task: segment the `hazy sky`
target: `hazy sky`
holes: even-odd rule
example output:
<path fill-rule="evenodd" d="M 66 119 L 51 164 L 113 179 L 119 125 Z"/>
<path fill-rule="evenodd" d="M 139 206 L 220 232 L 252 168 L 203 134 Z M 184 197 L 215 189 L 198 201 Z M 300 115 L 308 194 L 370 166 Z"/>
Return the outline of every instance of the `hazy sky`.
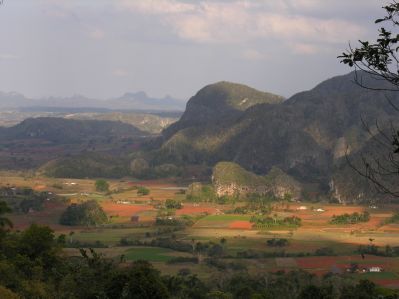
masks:
<path fill-rule="evenodd" d="M 336 58 L 347 46 L 349 41 L 355 42 L 359 39 L 370 39 L 375 36 L 376 28 L 373 21 L 384 13 L 381 7 L 386 1 L 372 0 L 220 0 L 213 1 L 148 0 L 5 0 L 0 9 L 0 90 L 21 92 L 30 97 L 36 97 L 53 95 L 66 96 L 79 93 L 92 97 L 104 98 L 117 96 L 126 92 L 144 90 L 154 97 L 168 94 L 185 100 L 206 84 L 223 80 L 245 83 L 253 87 L 287 96 L 312 87 L 320 81 L 335 75 L 349 72 L 348 68 L 340 64 Z"/>

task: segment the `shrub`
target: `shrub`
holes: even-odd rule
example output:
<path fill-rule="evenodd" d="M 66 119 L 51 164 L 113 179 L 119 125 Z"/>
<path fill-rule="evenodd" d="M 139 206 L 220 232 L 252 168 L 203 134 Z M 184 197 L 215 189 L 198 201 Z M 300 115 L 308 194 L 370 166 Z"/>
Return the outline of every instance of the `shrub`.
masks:
<path fill-rule="evenodd" d="M 272 238 L 274 239 L 267 240 L 267 245 L 271 247 L 283 247 L 288 245 L 288 240 L 283 238 Z"/>
<path fill-rule="evenodd" d="M 147 188 L 143 186 L 139 186 L 137 189 L 137 194 L 143 196 L 148 195 L 150 194 L 150 190 Z"/>
<path fill-rule="evenodd" d="M 105 192 L 109 191 L 109 185 L 107 181 L 103 179 L 98 179 L 100 180 L 96 180 L 95 185 L 95 187 L 96 191 L 101 192 Z"/>
<path fill-rule="evenodd" d="M 315 251 L 315 255 L 320 256 L 331 256 L 335 255 L 334 250 L 332 248 L 326 247 L 322 247 L 324 248 L 320 248 L 316 250 Z"/>
<path fill-rule="evenodd" d="M 182 207 L 182 206 L 181 202 L 173 199 L 167 199 L 165 202 L 165 207 L 168 209 L 181 209 Z"/>
<path fill-rule="evenodd" d="M 346 213 L 341 215 L 333 215 L 332 219 L 331 219 L 330 223 L 335 224 L 355 224 L 361 222 L 368 222 L 370 218 L 370 216 L 369 212 L 365 211 L 366 212 L 360 213 L 356 212 L 351 214 Z"/>

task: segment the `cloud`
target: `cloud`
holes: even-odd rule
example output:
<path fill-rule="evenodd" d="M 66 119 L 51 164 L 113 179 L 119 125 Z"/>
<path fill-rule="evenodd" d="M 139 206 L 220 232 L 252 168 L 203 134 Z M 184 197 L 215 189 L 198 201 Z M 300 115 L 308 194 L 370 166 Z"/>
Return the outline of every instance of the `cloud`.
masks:
<path fill-rule="evenodd" d="M 179 1 L 173 0 L 136 0 L 132 1 L 128 0 L 119 0 L 120 6 L 131 11 L 136 12 L 147 14 L 172 14 L 189 12 L 195 9 L 197 5 L 185 3 Z"/>
<path fill-rule="evenodd" d="M 127 70 L 118 68 L 118 69 L 113 70 L 112 75 L 118 77 L 125 77 L 129 74 Z"/>
<path fill-rule="evenodd" d="M 150 17 L 156 15 L 156 19 L 161 19 L 171 32 L 182 39 L 197 43 L 213 43 L 217 44 L 226 43 L 234 44 L 255 42 L 261 40 L 272 40 L 278 42 L 293 41 L 299 44 L 316 43 L 339 43 L 343 41 L 364 36 L 366 30 L 353 21 L 337 18 L 317 17 L 317 14 L 311 15 L 304 13 L 310 10 L 320 11 L 322 7 L 320 1 L 306 0 L 295 1 L 291 0 L 271 1 L 244 1 L 240 0 L 228 1 L 199 1 L 190 3 L 174 0 L 139 0 L 135 1 L 119 0 L 118 5 L 133 12 Z M 332 1 L 326 0 L 329 4 L 330 9 L 334 5 Z M 301 50 L 306 49 L 302 44 Z"/>

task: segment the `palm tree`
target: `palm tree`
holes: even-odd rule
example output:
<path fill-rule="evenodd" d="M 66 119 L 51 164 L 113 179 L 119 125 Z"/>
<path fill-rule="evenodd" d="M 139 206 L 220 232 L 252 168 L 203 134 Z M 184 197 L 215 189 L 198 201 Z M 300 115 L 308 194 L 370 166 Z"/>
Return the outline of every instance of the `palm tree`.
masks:
<path fill-rule="evenodd" d="M 220 243 L 224 246 L 226 244 L 227 240 L 223 237 L 220 241 Z"/>
<path fill-rule="evenodd" d="M 224 238 L 220 239 L 220 243 L 222 247 L 223 251 L 223 255 L 226 248 L 227 239 L 223 237 Z"/>
<path fill-rule="evenodd" d="M 192 250 L 194 254 L 195 248 L 195 240 L 193 237 L 191 240 Z"/>
<path fill-rule="evenodd" d="M 70 240 L 71 245 L 73 243 L 73 239 L 72 236 L 76 233 L 73 231 L 72 230 L 69 234 Z"/>
<path fill-rule="evenodd" d="M 11 213 L 12 211 L 8 206 L 6 202 L 2 201 L 0 201 L 0 230 L 6 227 L 12 227 L 13 225 L 11 221 L 7 218 L 3 216 L 4 214 Z"/>

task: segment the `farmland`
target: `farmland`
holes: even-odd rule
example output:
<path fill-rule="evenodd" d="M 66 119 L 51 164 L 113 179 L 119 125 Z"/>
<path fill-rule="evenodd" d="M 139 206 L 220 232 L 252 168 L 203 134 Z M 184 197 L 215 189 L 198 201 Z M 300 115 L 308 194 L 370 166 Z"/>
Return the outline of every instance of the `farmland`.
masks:
<path fill-rule="evenodd" d="M 72 256 L 79 255 L 78 247 L 90 247 L 110 258 L 124 259 L 126 263 L 141 259 L 150 261 L 159 269 L 166 273 L 174 274 L 183 269 L 188 269 L 204 279 L 220 272 L 221 267 L 245 268 L 249 272 L 254 274 L 302 269 L 320 276 L 330 272 L 340 273 L 351 276 L 356 279 L 367 278 L 379 284 L 393 288 L 399 288 L 399 257 L 380 254 L 360 253 L 359 246 L 366 248 L 379 248 L 380 252 L 385 252 L 387 245 L 393 248 L 399 246 L 399 225 L 384 223 L 399 206 L 391 205 L 373 207 L 358 205 L 343 205 L 324 203 L 290 202 L 283 205 L 279 202 L 273 203 L 271 218 L 297 217 L 301 219 L 301 225 L 297 227 L 285 226 L 276 226 L 260 229 L 255 227 L 251 221 L 253 214 L 231 214 L 231 210 L 243 203 L 220 204 L 208 202 L 186 202 L 184 192 L 188 186 L 178 184 L 171 179 L 165 180 L 137 181 L 129 178 L 118 180 L 109 180 L 109 192 L 96 192 L 95 181 L 88 179 L 55 179 L 37 176 L 22 176 L 16 172 L 1 172 L 0 187 L 26 187 L 41 192 L 46 191 L 57 196 L 45 202 L 42 210 L 32 210 L 25 214 L 15 212 L 9 215 L 14 224 L 15 231 L 25 229 L 32 223 L 48 225 L 59 235 L 65 234 L 66 238 L 65 253 Z M 108 223 L 95 226 L 64 226 L 59 224 L 60 215 L 70 204 L 94 200 L 103 208 L 109 219 Z M 343 225 L 330 223 L 332 216 L 347 213 L 361 213 L 367 211 L 370 215 L 370 221 Z M 379 273 L 346 273 L 352 264 L 356 264 L 359 268 L 381 267 L 383 271 Z M 180 209 L 165 209 L 165 202 L 168 198 L 183 203 Z M 207 253 L 196 251 L 194 244 L 202 243 Z M 149 190 L 149 194 L 141 196 L 138 192 L 139 185 Z M 157 218 L 163 214 L 168 223 L 158 223 Z M 278 240 L 286 240 L 279 246 Z M 276 239 L 275 243 L 267 242 Z M 192 262 L 197 259 L 201 262 Z"/>

